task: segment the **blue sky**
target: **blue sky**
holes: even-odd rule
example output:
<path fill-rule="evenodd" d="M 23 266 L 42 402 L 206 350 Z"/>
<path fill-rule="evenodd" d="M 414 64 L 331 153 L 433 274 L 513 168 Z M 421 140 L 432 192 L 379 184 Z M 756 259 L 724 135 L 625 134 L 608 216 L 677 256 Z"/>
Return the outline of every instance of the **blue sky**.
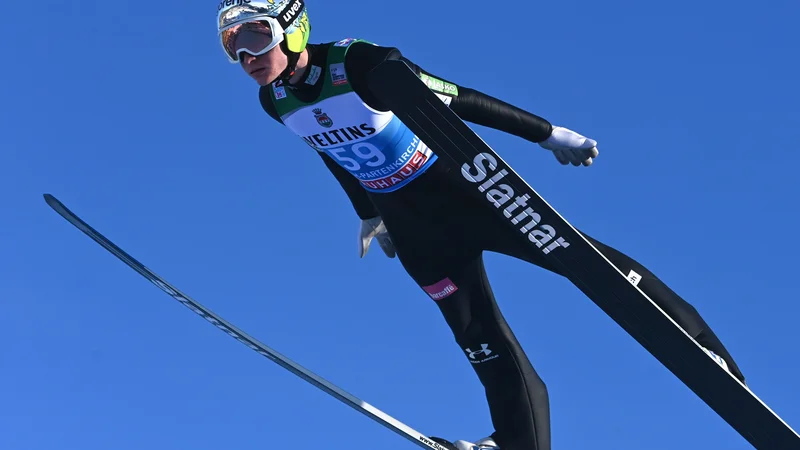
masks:
<path fill-rule="evenodd" d="M 421 432 L 452 438 L 476 438 L 492 431 L 482 389 L 431 300 L 375 245 L 363 261 L 356 253 L 358 221 L 343 192 L 309 148 L 259 109 L 256 85 L 225 58 L 215 37 L 215 2 L 45 2 L 32 13 L 9 15 L 3 28 L 4 69 L 0 75 L 0 200 L 4 211 L 0 223 L 0 316 L 0 448 L 9 450 L 260 449 L 269 447 L 403 450 L 414 446 L 228 337 L 171 299 L 57 216 L 41 198 L 48 191 L 171 283 L 272 347 Z M 796 262 L 799 251 L 794 139 L 800 112 L 799 68 L 793 54 L 800 37 L 792 19 L 800 12 L 796 2 L 622 2 L 618 1 L 382 3 L 360 0 L 309 3 L 313 43 L 356 36 L 396 47 L 427 70 L 507 101 L 598 140 L 600 156 L 591 168 L 564 167 L 538 146 L 484 127 L 474 128 L 571 223 L 644 263 L 701 312 L 737 358 L 753 390 L 792 426 L 800 427 Z M 749 449 L 746 442 L 569 282 L 523 262 L 487 253 L 487 269 L 502 311 L 550 390 L 554 449 Z"/>

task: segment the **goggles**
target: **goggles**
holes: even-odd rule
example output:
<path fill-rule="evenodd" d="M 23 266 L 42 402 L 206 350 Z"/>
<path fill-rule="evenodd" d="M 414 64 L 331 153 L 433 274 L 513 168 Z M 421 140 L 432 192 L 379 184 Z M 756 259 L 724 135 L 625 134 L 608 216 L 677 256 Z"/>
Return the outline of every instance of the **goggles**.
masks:
<path fill-rule="evenodd" d="M 250 3 L 235 6 L 222 12 L 218 18 L 218 27 L 221 44 L 231 63 L 238 63 L 240 52 L 246 52 L 255 56 L 261 55 L 271 50 L 283 41 L 285 28 L 274 15 L 274 9 Z"/>
<path fill-rule="evenodd" d="M 238 63 L 240 54 L 244 52 L 257 56 L 267 53 L 282 42 L 284 38 L 283 30 L 274 18 L 259 18 L 258 21 L 252 22 L 240 23 L 223 30 L 220 34 L 221 43 L 231 63 Z"/>

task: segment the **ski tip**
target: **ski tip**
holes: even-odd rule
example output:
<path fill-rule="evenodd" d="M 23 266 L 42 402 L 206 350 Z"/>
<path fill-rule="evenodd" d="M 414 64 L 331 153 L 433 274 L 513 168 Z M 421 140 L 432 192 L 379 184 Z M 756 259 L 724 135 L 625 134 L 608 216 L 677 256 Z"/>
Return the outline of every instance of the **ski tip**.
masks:
<path fill-rule="evenodd" d="M 52 194 L 46 193 L 43 196 L 45 200 L 51 207 L 60 204 L 60 203 Z"/>
<path fill-rule="evenodd" d="M 54 210 L 63 216 L 65 212 L 69 212 L 65 205 L 54 196 L 46 192 L 43 196 L 47 204 Z"/>

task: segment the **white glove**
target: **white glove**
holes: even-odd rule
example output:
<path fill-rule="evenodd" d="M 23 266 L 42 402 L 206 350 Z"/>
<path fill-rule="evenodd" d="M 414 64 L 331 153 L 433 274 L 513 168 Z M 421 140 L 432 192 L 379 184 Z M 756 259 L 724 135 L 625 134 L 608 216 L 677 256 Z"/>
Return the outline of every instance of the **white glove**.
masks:
<path fill-rule="evenodd" d="M 599 153 L 596 147 L 597 143 L 596 141 L 585 137 L 575 132 L 563 127 L 554 126 L 551 136 L 546 140 L 538 144 L 542 147 L 553 152 L 558 161 L 563 165 L 570 163 L 575 166 L 583 165 L 590 166 Z"/>
<path fill-rule="evenodd" d="M 362 220 L 360 225 L 358 246 L 360 257 L 363 258 L 366 254 L 370 246 L 372 239 L 376 238 L 380 246 L 386 255 L 390 258 L 394 258 L 396 254 L 394 247 L 388 232 L 380 216 L 366 220 Z"/>

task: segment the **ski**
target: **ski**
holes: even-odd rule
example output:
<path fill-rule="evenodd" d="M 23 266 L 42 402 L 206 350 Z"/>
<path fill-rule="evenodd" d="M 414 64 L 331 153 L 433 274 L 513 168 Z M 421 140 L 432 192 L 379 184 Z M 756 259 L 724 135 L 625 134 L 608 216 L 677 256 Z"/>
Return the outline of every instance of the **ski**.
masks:
<path fill-rule="evenodd" d="M 50 194 L 43 194 L 47 204 L 69 222 L 160 289 L 191 310 L 233 338 L 335 398 L 424 449 L 447 450 L 444 446 L 399 421 L 296 363 L 242 331 L 170 284 L 112 242 L 72 212 L 61 202 Z"/>
<path fill-rule="evenodd" d="M 464 185 L 470 193 L 485 202 L 508 226 L 509 232 L 518 236 L 519 244 L 539 252 L 612 319 L 626 331 L 743 437 L 758 450 L 800 450 L 800 436 L 747 387 L 713 360 L 697 342 L 637 287 L 637 273 L 624 274 L 588 241 L 534 190 L 489 146 L 464 122 L 402 61 L 385 61 L 371 72 L 369 82 L 371 91 L 433 151 L 460 167 Z"/>

